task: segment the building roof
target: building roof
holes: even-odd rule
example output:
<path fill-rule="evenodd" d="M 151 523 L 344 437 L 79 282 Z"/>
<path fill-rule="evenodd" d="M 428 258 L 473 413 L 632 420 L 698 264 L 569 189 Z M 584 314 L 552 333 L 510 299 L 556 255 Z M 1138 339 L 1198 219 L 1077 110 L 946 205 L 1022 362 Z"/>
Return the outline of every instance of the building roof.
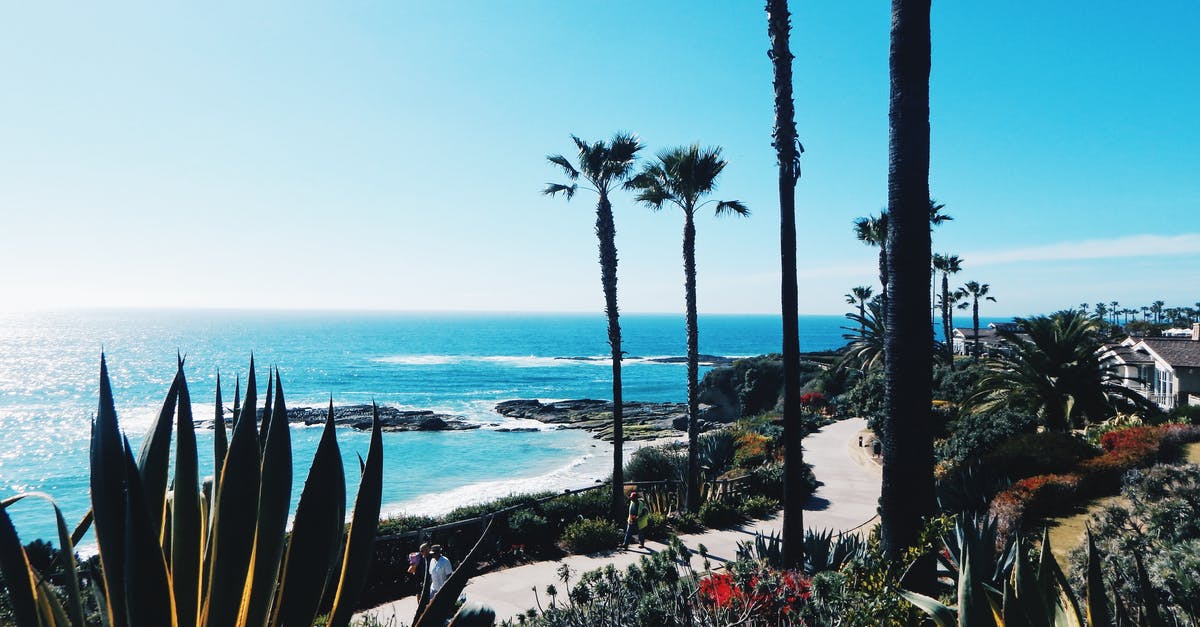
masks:
<path fill-rule="evenodd" d="M 1150 364 L 1154 362 L 1151 356 L 1143 350 L 1134 350 L 1131 346 L 1125 345 L 1107 345 L 1106 348 L 1111 354 L 1119 359 L 1126 364 L 1132 365 L 1141 364 Z"/>
<path fill-rule="evenodd" d="M 1200 367 L 1200 341 L 1180 338 L 1163 338 L 1145 338 L 1140 341 L 1173 367 Z"/>

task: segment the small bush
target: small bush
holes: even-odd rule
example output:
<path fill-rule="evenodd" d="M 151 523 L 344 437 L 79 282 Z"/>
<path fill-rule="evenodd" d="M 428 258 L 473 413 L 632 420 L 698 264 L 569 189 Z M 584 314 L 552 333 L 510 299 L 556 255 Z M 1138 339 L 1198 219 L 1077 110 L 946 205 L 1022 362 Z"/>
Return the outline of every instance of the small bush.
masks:
<path fill-rule="evenodd" d="M 671 480 L 679 480 L 686 475 L 686 453 L 668 445 L 643 447 L 634 452 L 624 466 L 624 480 L 628 482 L 641 482 Z"/>
<path fill-rule="evenodd" d="M 704 525 L 699 516 L 688 512 L 683 512 L 676 515 L 670 519 L 674 527 L 681 533 L 694 533 L 704 530 Z"/>
<path fill-rule="evenodd" d="M 1200 405 L 1179 405 L 1170 413 L 1169 422 L 1196 425 L 1200 425 Z"/>
<path fill-rule="evenodd" d="M 745 518 L 760 519 L 766 518 L 772 515 L 780 509 L 782 505 L 780 501 L 768 497 L 756 495 L 752 495 L 744 499 L 737 505 L 737 509 L 740 515 Z"/>
<path fill-rule="evenodd" d="M 697 452 L 699 465 L 709 479 L 715 478 L 726 472 L 733 464 L 736 449 L 737 437 L 730 429 L 722 429 L 701 435 L 698 441 L 699 446 Z"/>
<path fill-rule="evenodd" d="M 1092 446 L 1080 439 L 1068 434 L 1045 432 L 1044 433 L 1024 434 L 1007 439 L 983 456 L 983 463 L 998 472 L 1016 479 L 1042 474 L 1062 473 L 1069 472 L 1080 460 L 1094 456 L 1098 453 Z"/>
<path fill-rule="evenodd" d="M 726 500 L 714 499 L 704 502 L 701 506 L 699 512 L 700 519 L 705 526 L 712 528 L 724 528 L 742 522 L 744 519 L 736 506 Z"/>
<path fill-rule="evenodd" d="M 545 517 L 531 510 L 520 510 L 508 516 L 500 535 L 505 542 L 510 545 L 518 545 L 531 546 L 552 544 L 555 536 L 555 529 Z"/>
<path fill-rule="evenodd" d="M 1035 417 L 1026 412 L 1008 409 L 996 411 L 963 415 L 952 426 L 952 434 L 938 450 L 939 459 L 948 463 L 952 467 L 956 467 L 987 452 L 1003 441 L 1018 435 L 1032 432 L 1036 429 L 1037 421 Z"/>
<path fill-rule="evenodd" d="M 755 468 L 769 461 L 773 458 L 771 447 L 771 439 L 764 435 L 753 432 L 741 433 L 737 440 L 737 446 L 733 461 L 733 465 L 737 468 Z"/>
<path fill-rule="evenodd" d="M 579 554 L 587 554 L 616 548 L 623 537 L 623 532 L 610 520 L 599 518 L 589 518 L 569 524 L 565 529 L 562 536 L 563 545 L 569 552 Z"/>
<path fill-rule="evenodd" d="M 648 524 L 644 531 L 647 538 L 662 541 L 667 539 L 670 534 L 670 528 L 668 519 L 666 515 L 661 513 L 651 513 L 648 520 Z"/>

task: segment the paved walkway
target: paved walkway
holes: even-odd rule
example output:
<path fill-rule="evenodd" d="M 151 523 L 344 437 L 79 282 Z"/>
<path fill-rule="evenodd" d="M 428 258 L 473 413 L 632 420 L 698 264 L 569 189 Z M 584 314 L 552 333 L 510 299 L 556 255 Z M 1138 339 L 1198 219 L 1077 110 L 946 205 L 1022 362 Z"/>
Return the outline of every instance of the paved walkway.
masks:
<path fill-rule="evenodd" d="M 866 427 L 863 419 L 849 419 L 830 425 L 805 439 L 805 461 L 812 465 L 816 477 L 823 482 L 805 508 L 804 520 L 806 528 L 844 530 L 857 527 L 875 516 L 880 490 L 881 470 L 857 445 L 859 432 Z M 556 570 L 566 563 L 575 575 L 611 564 L 621 569 L 638 561 L 640 557 L 665 547 L 660 543 L 648 540 L 647 548 L 586 556 L 570 555 L 561 560 L 540 562 L 480 575 L 469 581 L 464 593 L 468 599 L 486 604 L 496 611 L 498 621 L 508 619 L 536 605 L 532 587 L 537 586 L 545 602 L 544 587 L 558 581 Z M 755 533 L 781 533 L 782 514 L 769 519 L 753 522 L 738 528 L 680 536 L 685 545 L 694 550 L 702 543 L 707 549 L 713 563 L 735 559 L 737 542 L 753 538 Z M 415 610 L 415 597 L 410 596 L 366 611 L 359 615 L 373 615 L 386 625 L 410 624 Z"/>

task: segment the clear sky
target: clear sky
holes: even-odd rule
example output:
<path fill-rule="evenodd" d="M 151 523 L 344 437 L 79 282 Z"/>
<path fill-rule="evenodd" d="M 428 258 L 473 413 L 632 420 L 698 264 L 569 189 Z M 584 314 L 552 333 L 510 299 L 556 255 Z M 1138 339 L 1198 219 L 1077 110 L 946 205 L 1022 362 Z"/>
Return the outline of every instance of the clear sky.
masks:
<path fill-rule="evenodd" d="M 691 141 L 723 146 L 729 163 L 714 198 L 743 200 L 754 213 L 747 220 L 701 216 L 698 226 L 699 305 L 702 312 L 778 312 L 779 249 L 771 80 L 765 15 L 760 1 L 476 1 L 459 2 L 251 3 L 6 3 L 0 26 L 0 309 L 112 306 L 560 311 L 602 310 L 594 232 L 594 197 L 582 192 L 571 201 L 539 195 L 546 182 L 561 180 L 544 156 L 573 149 L 569 134 L 597 140 L 621 129 L 638 133 L 652 153 Z M 1035 3 L 936 2 L 933 14 L 931 190 L 955 219 L 936 230 L 933 248 L 965 258 L 957 281 L 988 282 L 998 300 L 983 315 L 1030 314 L 1095 301 L 1183 306 L 1200 301 L 1200 3 L 1181 0 L 1151 3 L 1087 2 Z M 850 287 L 875 284 L 875 251 L 853 239 L 851 222 L 886 205 L 889 11 L 885 1 L 793 2 L 796 108 L 805 155 L 798 191 L 801 312 L 841 314 Z M 681 217 L 677 211 L 650 212 L 622 192 L 615 197 L 621 306 L 627 312 L 682 311 Z"/>

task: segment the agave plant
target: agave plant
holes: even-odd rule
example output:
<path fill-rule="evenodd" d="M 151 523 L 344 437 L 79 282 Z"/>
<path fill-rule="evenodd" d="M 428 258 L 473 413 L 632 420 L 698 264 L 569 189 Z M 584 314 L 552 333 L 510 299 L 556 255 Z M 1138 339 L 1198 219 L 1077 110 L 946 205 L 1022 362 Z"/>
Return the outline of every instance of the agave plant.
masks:
<path fill-rule="evenodd" d="M 958 564 L 956 589 L 957 607 L 952 607 L 928 596 L 904 590 L 900 591 L 901 596 L 925 612 L 938 627 L 984 627 L 1014 625 L 1037 627 L 1105 627 L 1115 624 L 1112 607 L 1120 611 L 1122 606 L 1117 600 L 1108 598 L 1100 567 L 1102 558 L 1088 533 L 1088 561 L 1084 604 L 1082 609 L 1072 592 L 1065 576 L 1052 555 L 1048 530 L 1043 535 L 1038 561 L 1033 564 L 1021 549 L 1019 538 L 1008 548 L 1012 566 L 999 582 L 988 583 L 992 576 L 988 567 L 975 558 L 972 551 L 980 551 L 973 543 L 962 543 L 956 560 Z"/>
<path fill-rule="evenodd" d="M 252 358 L 244 402 L 236 411 L 231 435 L 226 442 L 219 385 L 216 398 L 217 432 L 214 445 L 218 471 L 211 486 L 200 484 L 191 404 L 182 358 L 163 405 L 136 457 L 119 428 L 106 363 L 102 354 L 98 413 L 93 421 L 90 453 L 92 510 L 72 535 L 55 504 L 65 593 L 59 592 L 31 568 L 5 506 L 28 495 L 18 495 L 0 504 L 0 562 L 19 626 L 84 625 L 85 610 L 73 548 L 91 522 L 95 527 L 104 587 L 93 586 L 105 626 L 244 626 L 311 625 L 324 599 L 331 600 L 328 625 L 348 625 L 370 562 L 380 509 L 382 480 L 382 444 L 377 410 L 366 461 L 359 460 L 362 476 L 350 526 L 345 525 L 346 494 L 343 467 L 334 429 L 332 404 L 288 535 L 287 527 L 292 481 L 291 445 L 282 383 L 277 373 L 271 373 L 260 431 L 257 426 L 257 386 Z M 168 470 L 173 426 L 176 430 L 174 475 Z"/>

